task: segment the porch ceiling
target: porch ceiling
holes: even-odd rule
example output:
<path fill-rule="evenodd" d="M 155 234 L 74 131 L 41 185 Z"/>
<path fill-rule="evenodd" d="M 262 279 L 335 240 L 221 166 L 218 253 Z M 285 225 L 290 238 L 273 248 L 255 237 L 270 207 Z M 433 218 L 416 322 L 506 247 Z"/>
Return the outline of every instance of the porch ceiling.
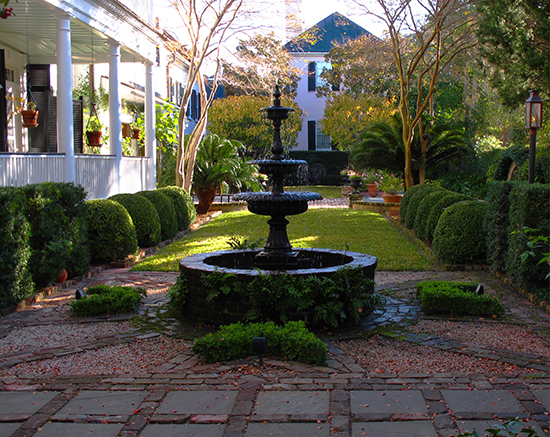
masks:
<path fill-rule="evenodd" d="M 56 57 L 57 21 L 54 14 L 56 9 L 50 5 L 39 0 L 21 0 L 17 2 L 13 0 L 8 5 L 13 8 L 15 16 L 0 20 L 0 43 L 27 57 L 27 46 L 30 59 L 30 63 L 42 64 L 56 64 Z M 109 48 L 107 44 L 108 37 L 89 25 L 75 18 L 71 18 L 71 46 L 73 63 L 83 63 L 88 64 L 92 62 L 92 51 L 95 63 L 108 62 Z M 134 62 L 142 57 L 138 55 L 121 45 L 121 62 Z"/>

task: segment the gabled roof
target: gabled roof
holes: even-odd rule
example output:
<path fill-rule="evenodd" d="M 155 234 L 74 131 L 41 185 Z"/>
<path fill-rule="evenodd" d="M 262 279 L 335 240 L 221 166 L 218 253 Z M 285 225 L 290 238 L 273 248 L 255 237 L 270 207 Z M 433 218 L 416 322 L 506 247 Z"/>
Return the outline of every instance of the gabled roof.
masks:
<path fill-rule="evenodd" d="M 346 17 L 339 13 L 335 12 L 307 30 L 299 35 L 284 46 L 287 51 L 292 52 L 315 53 L 326 53 L 337 44 L 345 43 L 364 35 L 372 36 L 372 34 Z M 316 42 L 312 44 L 303 39 L 307 35 L 316 35 Z"/>

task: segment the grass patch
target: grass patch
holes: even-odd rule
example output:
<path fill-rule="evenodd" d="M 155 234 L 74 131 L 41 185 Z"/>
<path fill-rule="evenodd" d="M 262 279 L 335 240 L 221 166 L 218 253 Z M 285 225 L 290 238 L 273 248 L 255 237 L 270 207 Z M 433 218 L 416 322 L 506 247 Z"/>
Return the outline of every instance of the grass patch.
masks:
<path fill-rule="evenodd" d="M 311 186 L 291 186 L 283 188 L 286 191 L 302 191 L 315 192 L 321 194 L 325 198 L 342 198 L 341 190 L 342 190 L 340 186 L 317 186 L 313 185 Z"/>
<path fill-rule="evenodd" d="M 435 267 L 428 257 L 379 214 L 367 211 L 360 211 L 337 209 L 313 209 L 303 214 L 289 217 L 288 235 L 292 245 L 298 248 L 325 248 L 337 250 L 346 250 L 373 255 L 378 257 L 378 270 L 405 271 L 418 271 L 431 270 Z M 245 237 L 252 241 L 261 238 L 267 238 L 268 230 L 267 217 L 252 214 L 247 211 L 237 211 L 223 214 L 188 236 L 164 248 L 153 256 L 149 257 L 134 267 L 133 271 L 179 271 L 179 259 L 192 254 L 229 249 L 228 240 L 234 236 Z"/>

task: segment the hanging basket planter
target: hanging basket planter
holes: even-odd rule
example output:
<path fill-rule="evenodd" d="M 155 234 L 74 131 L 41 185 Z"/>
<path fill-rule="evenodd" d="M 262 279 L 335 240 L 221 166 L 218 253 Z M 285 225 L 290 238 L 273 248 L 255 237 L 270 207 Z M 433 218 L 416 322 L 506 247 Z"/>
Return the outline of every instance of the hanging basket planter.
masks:
<path fill-rule="evenodd" d="M 87 131 L 86 133 L 89 147 L 101 147 L 102 145 L 101 141 L 102 133 L 101 131 Z"/>
<path fill-rule="evenodd" d="M 36 128 L 38 125 L 37 118 L 38 120 L 39 111 L 37 110 L 21 110 L 21 113 L 23 121 L 22 126 L 29 129 Z"/>
<path fill-rule="evenodd" d="M 140 129 L 138 128 L 133 128 L 131 138 L 134 139 L 139 139 L 140 133 Z"/>

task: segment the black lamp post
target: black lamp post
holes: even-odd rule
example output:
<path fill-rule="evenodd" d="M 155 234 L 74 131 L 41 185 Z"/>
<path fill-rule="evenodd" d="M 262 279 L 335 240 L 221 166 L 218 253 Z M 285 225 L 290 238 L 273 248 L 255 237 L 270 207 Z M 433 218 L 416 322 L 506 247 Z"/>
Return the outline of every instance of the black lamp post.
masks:
<path fill-rule="evenodd" d="M 525 128 L 529 129 L 530 139 L 529 162 L 529 170 L 528 181 L 530 184 L 535 182 L 535 169 L 536 147 L 536 130 L 542 127 L 542 101 L 539 96 L 539 91 L 530 91 L 529 97 L 526 102 L 525 123 Z"/>

